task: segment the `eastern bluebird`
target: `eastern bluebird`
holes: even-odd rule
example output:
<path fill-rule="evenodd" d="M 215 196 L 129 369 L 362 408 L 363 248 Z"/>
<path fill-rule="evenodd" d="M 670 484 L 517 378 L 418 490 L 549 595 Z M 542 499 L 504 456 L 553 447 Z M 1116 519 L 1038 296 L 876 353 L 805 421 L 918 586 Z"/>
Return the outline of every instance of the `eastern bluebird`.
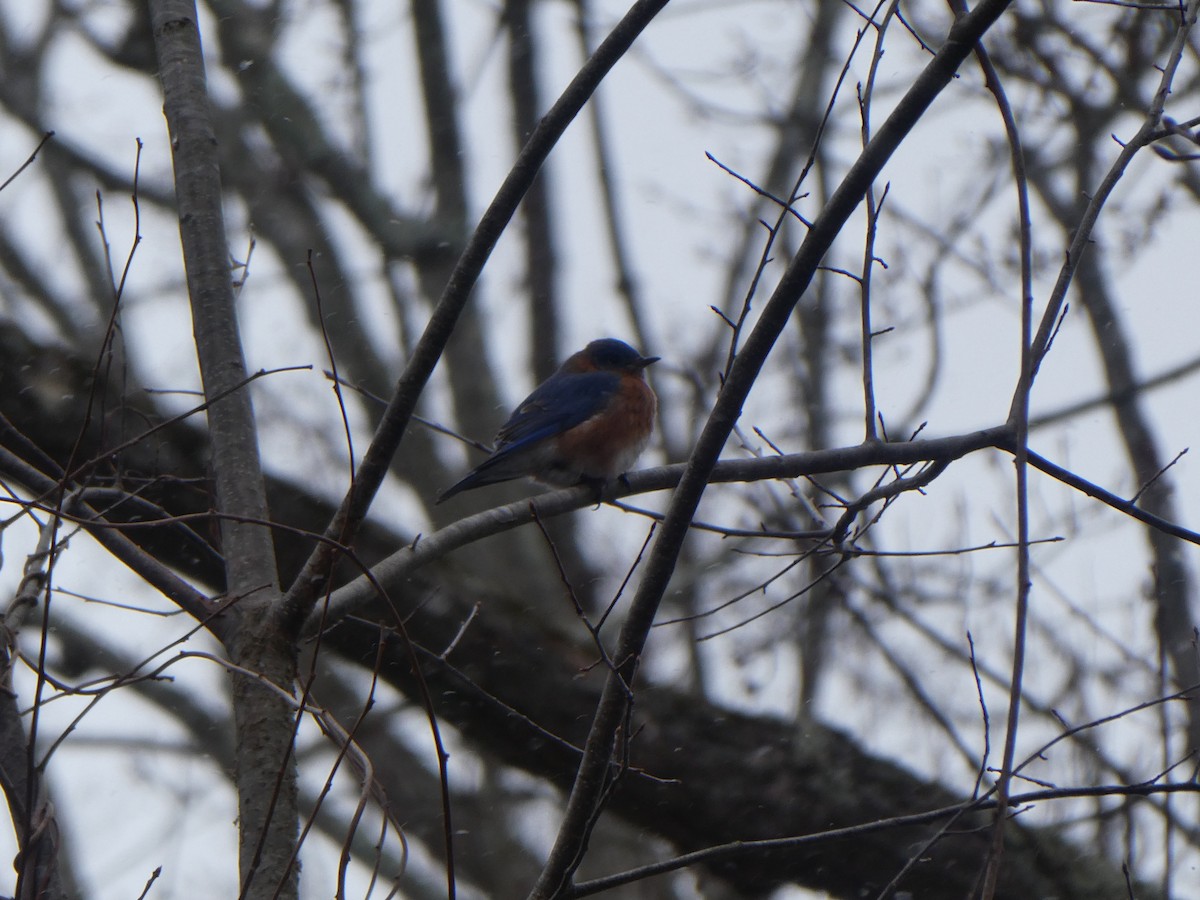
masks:
<path fill-rule="evenodd" d="M 644 370 L 660 357 L 643 357 L 621 340 L 608 338 L 593 341 L 569 358 L 519 405 L 497 434 L 495 451 L 469 474 L 438 497 L 439 503 L 465 490 L 528 476 L 551 485 L 568 486 L 584 481 L 601 483 L 628 471 L 648 443 L 657 406 L 656 395 L 645 380 Z"/>

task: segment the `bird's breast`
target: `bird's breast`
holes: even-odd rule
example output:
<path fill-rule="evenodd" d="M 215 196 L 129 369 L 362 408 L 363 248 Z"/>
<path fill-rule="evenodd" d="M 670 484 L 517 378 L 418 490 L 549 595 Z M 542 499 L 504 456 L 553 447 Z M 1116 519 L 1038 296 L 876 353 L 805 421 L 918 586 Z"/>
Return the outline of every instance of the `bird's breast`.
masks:
<path fill-rule="evenodd" d="M 642 378 L 624 378 L 620 387 L 606 407 L 582 423 L 558 436 L 556 450 L 563 466 L 587 478 L 611 479 L 628 471 L 646 447 L 651 434 L 657 405 L 654 393 Z"/>

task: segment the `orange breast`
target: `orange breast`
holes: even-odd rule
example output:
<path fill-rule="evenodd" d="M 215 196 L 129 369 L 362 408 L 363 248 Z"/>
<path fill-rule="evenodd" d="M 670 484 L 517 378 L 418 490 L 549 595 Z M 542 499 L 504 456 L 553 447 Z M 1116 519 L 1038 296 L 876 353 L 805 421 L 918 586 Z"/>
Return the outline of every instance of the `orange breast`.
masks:
<path fill-rule="evenodd" d="M 655 394 L 641 377 L 625 376 L 615 399 L 607 409 L 561 435 L 556 442 L 560 457 L 586 477 L 609 479 L 627 472 L 644 449 L 650 437 L 657 405 Z"/>

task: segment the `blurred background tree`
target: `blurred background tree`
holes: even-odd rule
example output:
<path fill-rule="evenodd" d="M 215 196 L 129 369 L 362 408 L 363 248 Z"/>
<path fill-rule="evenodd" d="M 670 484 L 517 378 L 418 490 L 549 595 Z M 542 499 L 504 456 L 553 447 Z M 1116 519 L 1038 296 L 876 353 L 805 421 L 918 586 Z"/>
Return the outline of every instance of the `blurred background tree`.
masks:
<path fill-rule="evenodd" d="M 1200 819 L 1192 792 L 1200 706 L 1173 696 L 1197 683 L 1193 520 L 1179 499 L 1200 489 L 1188 456 L 1199 357 L 1193 267 L 1198 191 L 1196 6 L 1066 2 L 1008 9 L 983 42 L 1020 134 L 1026 178 L 1014 177 L 1011 142 L 978 60 L 969 57 L 846 224 L 774 346 L 723 455 L 749 466 L 708 490 L 662 600 L 619 749 L 627 764 L 586 844 L 577 883 L 722 844 L 810 835 L 792 846 L 743 847 L 607 888 L 619 897 L 973 896 L 998 858 L 997 897 L 1188 897 L 1200 892 Z M 664 360 L 650 373 L 662 407 L 647 466 L 687 460 L 730 368 L 787 265 L 858 154 L 948 35 L 956 10 L 934 3 L 864 7 L 828 0 L 718 4 L 672 3 L 617 64 L 534 179 L 456 323 L 351 555 L 338 561 L 335 588 L 393 554 L 411 562 L 317 641 L 312 627 L 285 648 L 299 672 L 295 742 L 302 894 L 444 896 L 449 868 L 463 896 L 525 896 L 545 865 L 607 670 L 597 642 L 610 651 L 668 493 L 598 505 L 568 492 L 514 529 L 536 488 L 518 482 L 433 504 L 480 455 L 455 435 L 486 443 L 513 404 L 591 337 L 617 336 Z M 246 767 L 230 695 L 229 622 L 196 598 L 224 596 L 227 571 L 196 364 L 155 35 L 148 10 L 129 3 L 0 0 L 0 172 L 16 176 L 0 192 L 0 458 L 13 691 L 0 718 L 15 895 L 171 896 L 275 896 L 278 879 L 247 888 L 247 834 L 239 876 L 235 770 Z M 553 101 L 626 10 L 598 0 L 206 2 L 199 7 L 234 291 L 251 382 L 280 586 L 286 592 L 327 526 L 493 194 Z M 1021 186 L 1032 204 L 1028 275 L 1036 328 L 1067 260 L 1075 280 L 1032 394 L 1028 446 L 1048 459 L 1027 488 L 1031 600 L 1021 642 L 1013 638 L 1018 591 L 1012 431 L 976 433 L 1006 423 L 1021 371 Z M 1010 784 L 1021 813 L 996 858 L 988 811 L 905 819 L 984 796 L 999 777 L 1015 647 L 1024 644 L 1017 763 L 1068 732 Z M 1152 144 L 1115 175 L 1109 170 L 1146 119 L 1166 71 L 1174 77 Z M 900 444 L 918 435 L 966 442 L 945 455 L 887 456 L 874 438 Z M 503 503 L 518 503 L 447 553 L 448 525 Z M 867 504 L 858 499 L 914 475 L 929 483 Z M 630 479 L 635 493 L 671 486 L 678 469 Z M 433 717 L 450 756 L 445 780 L 429 734 Z M 1088 218 L 1108 179 L 1115 187 L 1093 232 Z M 793 477 L 763 480 L 778 455 Z M 1066 254 L 1081 226 L 1088 253 Z"/>

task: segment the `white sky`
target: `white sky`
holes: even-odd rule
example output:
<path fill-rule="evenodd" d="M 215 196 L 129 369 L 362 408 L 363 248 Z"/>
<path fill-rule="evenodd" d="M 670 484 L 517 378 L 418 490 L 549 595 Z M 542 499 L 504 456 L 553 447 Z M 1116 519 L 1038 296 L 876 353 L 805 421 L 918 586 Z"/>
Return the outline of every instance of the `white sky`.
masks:
<path fill-rule="evenodd" d="M 677 376 L 721 325 L 708 306 L 721 300 L 727 251 L 739 218 L 755 207 L 747 190 L 705 159 L 705 151 L 754 179 L 764 170 L 768 131 L 743 115 L 780 108 L 790 86 L 791 53 L 807 24 L 807 5 L 776 2 L 681 2 L 671 6 L 603 87 L 637 273 L 647 299 L 655 353 L 665 357 L 655 383 L 666 404 L 683 389 Z M 51 775 L 93 897 L 136 897 L 155 863 L 166 868 L 151 897 L 232 897 L 233 799 L 209 763 L 172 751 L 97 750 L 97 742 L 128 739 L 129 724 L 170 745 L 182 735 L 139 702 L 118 695 L 84 720 Z M 891 184 L 877 251 L 892 267 L 876 273 L 876 328 L 899 327 L 876 343 L 879 408 L 896 418 L 907 411 L 929 360 L 926 334 L 911 324 L 921 308 L 915 273 L 929 251 L 911 245 L 900 211 L 938 225 L 958 215 L 1000 126 L 986 102 L 959 103 L 979 91 L 979 76 L 968 68 L 890 163 L 883 177 Z M 311 480 L 341 443 L 335 405 L 320 372 L 325 351 L 303 325 L 274 259 L 259 250 L 241 301 L 250 368 L 317 363 L 314 373 L 278 376 L 256 386 L 259 408 L 297 411 L 263 439 L 274 470 Z M 1108 632 L 1145 653 L 1153 641 L 1142 538 L 1127 523 L 1034 474 L 1034 532 L 1059 535 L 1078 515 L 1080 540 L 1036 549 L 1035 560 L 1046 567 L 1034 601 L 1054 608 L 1053 584 L 1086 608 Z M 1019 327 L 1016 282 L 991 294 L 961 266 L 956 280 L 941 285 L 947 314 L 940 386 L 920 415 L 932 437 L 1000 423 L 1006 414 L 1015 380 Z M 81 146 L 120 170 L 132 167 L 135 137 L 143 140 L 142 179 L 166 184 L 171 168 L 160 98 L 149 81 L 102 67 L 82 42 L 64 34 L 50 58 L 54 127 L 61 141 Z M 1199 215 L 1194 204 L 1180 202 L 1162 215 L 1117 275 L 1122 314 L 1135 339 L 1138 371 L 1147 377 L 1197 355 L 1200 320 L 1193 268 Z M 421 115 L 402 4 L 368 4 L 365 20 L 378 179 L 403 209 L 427 208 L 423 145 L 408 124 Z M 572 345 L 602 333 L 627 336 L 630 328 L 595 248 L 603 243 L 587 129 L 579 121 L 553 156 L 548 175 L 571 203 L 555 210 L 563 223 L 563 283 Z M 142 234 L 124 312 L 125 336 L 164 387 L 195 388 L 197 381 L 173 222 L 143 210 Z M 983 454 L 955 465 L 921 498 L 910 498 L 889 513 L 887 536 L 897 549 L 929 549 L 1012 537 L 1009 459 Z M 454 34 L 474 203 L 481 211 L 513 159 L 506 129 L 504 57 L 488 3 L 458 0 L 446 4 Z M 882 753 L 894 755 L 901 734 L 915 765 L 941 759 L 958 783 L 970 774 L 933 733 L 914 733 L 905 704 L 853 702 L 865 675 L 851 662 L 833 668 L 818 713 Z M 1038 451 L 1123 495 L 1135 492 L 1107 413 L 1095 411 L 1032 441 Z M 298 4 L 283 63 L 309 95 L 331 98 L 324 110 L 335 123 L 341 78 L 327 9 L 314 2 Z M 1071 313 L 1038 380 L 1034 413 L 1100 394 L 1103 387 L 1080 309 Z M 720 692 L 722 701 L 783 714 L 795 712 L 793 649 L 768 646 Z M 131 576 L 107 563 L 80 536 L 60 563 L 56 583 L 116 600 L 165 608 Z M 931 609 L 931 622 L 960 647 L 971 629 L 982 661 L 1006 671 L 1011 627 L 1007 605 Z M 35 170 L 0 194 L 0 214 L 53 270 L 58 236 L 36 213 L 49 201 Z M 78 610 L 92 629 L 144 656 L 186 630 L 188 623 L 91 606 Z M 522 288 L 516 242 L 504 240 L 488 268 L 479 300 L 497 333 L 523 333 L 510 296 Z M 1168 459 L 1196 441 L 1192 379 L 1152 393 L 1146 402 Z M 551 2 L 539 13 L 539 26 L 554 35 L 543 94 L 551 100 L 578 66 L 567 5 Z M 1005 189 L 962 239 L 965 252 L 1010 259 L 1014 196 Z M 923 61 L 899 29 L 889 39 L 876 124 Z M 745 409 L 742 426 L 787 435 L 792 417 L 771 388 L 783 369 L 770 369 Z M 922 674 L 941 702 L 968 718 L 976 704 L 973 682 L 933 658 Z M 1113 202 L 1146 202 L 1175 172 L 1148 154 L 1134 164 Z M 343 215 L 338 228 L 374 303 L 384 305 L 375 256 Z M 5 534 L 0 591 L 12 591 L 34 537 L 23 522 Z M 104 196 L 104 219 L 116 259 L 124 259 L 133 229 L 128 197 Z M 1036 231 L 1043 261 L 1034 290 L 1039 312 L 1056 274 L 1061 241 L 1044 223 Z M 0 119 L 0 176 L 18 167 L 33 146 L 28 131 Z M 617 548 L 633 553 L 642 536 L 616 512 L 601 511 L 586 521 Z M 1188 500 L 1200 491 L 1200 465 L 1188 454 L 1174 469 L 1183 526 L 1200 526 Z M 306 855 L 307 896 L 325 896 L 333 878 L 328 846 Z M 511 402 L 529 389 L 520 339 L 492 362 L 509 374 Z M 849 413 L 838 434 L 847 445 L 860 439 L 856 376 L 850 369 L 839 383 Z M 174 674 L 195 690 L 220 691 L 220 674 L 212 663 L 182 662 Z M 45 3 L 0 0 L 0 12 L 14 33 L 32 29 Z M 1050 689 L 1068 675 L 1035 644 L 1030 679 Z M 398 489 L 384 497 L 390 515 L 413 532 L 424 526 Z M 118 33 L 119 4 L 85 3 L 87 21 Z M 963 591 L 1004 566 L 990 560 L 962 562 Z M 857 148 L 852 106 L 834 144 L 847 162 Z M 1177 888 L 1200 892 L 1196 856 L 1180 860 Z M 1017 114 L 1032 127 L 1059 114 L 1016 99 Z M 243 216 L 230 210 L 230 243 L 236 257 L 248 243 Z M 704 114 L 686 105 L 666 76 L 721 110 Z M 839 264 L 855 267 L 860 224 L 835 254 Z M 716 640 L 704 651 L 731 668 L 738 644 Z M 68 722 L 66 703 L 48 706 L 44 726 L 50 734 Z M 1077 4 L 1082 29 L 1117 13 Z M 866 71 L 865 56 L 848 77 L 841 117 Z M 663 678 L 676 663 L 665 640 L 651 668 Z M 212 77 L 214 95 L 228 98 L 237 89 L 226 76 Z M 1118 225 L 1104 220 L 1100 245 L 1121 239 Z M 993 723 L 1002 717 L 1003 695 L 989 690 Z M 597 3 L 606 23 L 621 12 L 620 2 Z M 1148 697 L 1135 691 L 1112 699 L 1116 709 Z M 848 281 L 837 289 L 851 309 L 858 300 Z M 339 468 L 321 487 L 336 495 L 343 473 Z M 0 859 L 12 857 L 11 837 L 0 833 Z M 132 796 L 140 807 L 135 823 L 123 812 Z M 1050 734 L 1030 728 L 1022 749 Z M 1190 545 L 1184 551 L 1194 574 L 1200 557 Z M 130 825 L 112 837 L 114 816 Z"/>

